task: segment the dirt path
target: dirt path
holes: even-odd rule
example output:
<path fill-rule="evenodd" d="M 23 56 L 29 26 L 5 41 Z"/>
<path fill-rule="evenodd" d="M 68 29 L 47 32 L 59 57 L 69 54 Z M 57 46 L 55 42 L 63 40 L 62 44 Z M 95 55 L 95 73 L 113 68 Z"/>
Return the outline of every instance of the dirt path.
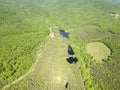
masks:
<path fill-rule="evenodd" d="M 20 87 L 16 86 L 18 90 L 51 90 L 85 90 L 82 77 L 81 76 L 80 70 L 77 65 L 78 64 L 69 64 L 66 60 L 66 59 L 68 55 L 67 50 L 69 48 L 67 48 L 70 43 L 71 42 L 67 39 L 60 36 L 58 31 L 54 31 L 54 37 L 50 37 L 47 43 L 46 47 L 45 47 L 40 55 L 38 55 L 37 59 L 39 60 L 36 65 L 33 71 L 28 74 L 25 78 L 24 81 L 26 82 L 26 86 L 22 87 Z M 12 87 L 11 89 L 13 89 Z"/>

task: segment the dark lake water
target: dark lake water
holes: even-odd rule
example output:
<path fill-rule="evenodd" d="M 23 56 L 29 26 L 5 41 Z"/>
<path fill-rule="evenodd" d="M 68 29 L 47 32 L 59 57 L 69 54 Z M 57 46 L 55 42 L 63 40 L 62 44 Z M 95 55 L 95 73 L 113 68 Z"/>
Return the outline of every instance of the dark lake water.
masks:
<path fill-rule="evenodd" d="M 74 52 L 71 46 L 69 44 L 68 47 L 68 54 L 70 55 L 74 55 Z"/>
<path fill-rule="evenodd" d="M 71 64 L 75 64 L 78 60 L 74 55 L 74 52 L 71 46 L 72 45 L 68 45 L 68 55 L 70 55 L 70 57 L 66 58 L 67 62 Z"/>
<path fill-rule="evenodd" d="M 70 57 L 66 59 L 70 64 L 73 64 L 74 62 L 74 64 L 79 60 L 75 57 Z"/>
<path fill-rule="evenodd" d="M 68 33 L 63 30 L 59 30 L 60 35 L 65 38 L 69 38 L 69 33 Z"/>

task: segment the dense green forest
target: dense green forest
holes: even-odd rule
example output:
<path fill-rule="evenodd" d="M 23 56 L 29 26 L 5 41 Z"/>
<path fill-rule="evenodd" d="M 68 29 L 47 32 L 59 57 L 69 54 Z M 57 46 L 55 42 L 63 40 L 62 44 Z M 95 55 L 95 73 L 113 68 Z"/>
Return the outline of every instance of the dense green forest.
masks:
<path fill-rule="evenodd" d="M 20 77 L 20 76 L 25 74 L 33 64 L 35 61 L 35 55 L 37 48 L 42 42 L 49 33 L 48 28 L 50 27 L 50 23 L 47 18 L 48 16 L 48 15 L 45 11 L 39 11 L 35 9 L 32 1 L 31 2 L 31 6 L 30 3 L 29 5 L 27 0 L 23 2 L 18 0 L 10 0 L 12 1 L 6 0 L 1 0 L 0 3 L 0 87 Z M 43 15 L 43 12 L 44 12 L 45 15 Z"/>
<path fill-rule="evenodd" d="M 120 90 L 120 69 L 119 71 L 120 65 L 120 55 L 119 57 L 120 51 L 120 2 L 117 2 L 117 0 L 50 0 L 22 0 L 24 1 L 18 0 L 0 0 L 0 88 L 9 83 L 19 78 L 20 76 L 25 74 L 35 62 L 35 57 L 37 49 L 49 34 L 49 28 L 53 25 L 57 26 L 61 29 L 68 30 L 70 33 L 70 39 L 72 43 L 75 54 L 79 60 L 80 70 L 81 68 L 83 79 L 84 77 L 85 86 L 87 90 Z M 103 60 L 103 63 L 97 63 L 90 55 L 86 53 L 85 47 L 87 43 L 96 41 L 103 42 L 109 47 L 111 51 L 111 55 L 109 56 L 108 60 Z"/>

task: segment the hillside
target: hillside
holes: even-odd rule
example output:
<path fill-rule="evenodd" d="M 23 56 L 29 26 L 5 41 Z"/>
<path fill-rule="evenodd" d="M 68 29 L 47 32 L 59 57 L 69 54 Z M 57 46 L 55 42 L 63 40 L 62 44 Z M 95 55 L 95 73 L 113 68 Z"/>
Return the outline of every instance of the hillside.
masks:
<path fill-rule="evenodd" d="M 119 76 L 120 72 L 119 67 L 120 69 L 120 61 L 119 63 L 120 57 L 119 58 L 120 50 L 120 26 L 119 28 L 120 22 L 120 4 L 119 0 L 50 0 L 22 0 L 24 1 L 18 0 L 0 0 L 0 88 L 11 83 L 27 73 L 33 67 L 37 60 L 37 52 L 41 50 L 41 46 L 44 40 L 48 37 L 49 33 L 49 27 L 53 26 L 57 27 L 56 31 L 62 29 L 60 30 L 65 30 L 70 33 L 70 42 L 72 43 L 73 49 L 78 60 L 77 64 L 79 68 L 78 72 L 80 72 L 83 79 L 84 85 L 87 90 L 120 90 L 120 84 L 119 86 L 120 81 Z M 97 62 L 91 55 L 87 53 L 86 46 L 90 43 L 94 42 L 100 42 L 106 45 L 110 50 L 110 55 L 107 59 L 103 59 L 101 63 Z M 15 83 L 16 86 L 23 81 L 19 81 Z M 50 45 L 55 45 L 55 41 Z M 47 57 L 51 58 L 54 56 L 49 56 Z M 10 88 L 14 89 L 14 85 Z M 41 62 L 41 59 L 38 61 Z M 42 69 L 40 72 L 41 73 Z M 9 90 L 9 86 L 8 89 Z"/>

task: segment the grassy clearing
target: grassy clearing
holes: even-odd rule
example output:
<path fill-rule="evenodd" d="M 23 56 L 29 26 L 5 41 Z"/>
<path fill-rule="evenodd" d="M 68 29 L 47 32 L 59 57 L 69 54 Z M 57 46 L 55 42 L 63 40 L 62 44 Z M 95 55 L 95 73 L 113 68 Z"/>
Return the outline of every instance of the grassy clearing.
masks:
<path fill-rule="evenodd" d="M 100 62 L 103 60 L 107 60 L 108 58 L 109 55 L 110 57 L 111 52 L 109 48 L 104 44 L 100 42 L 90 42 L 92 43 L 88 43 L 86 46 L 87 53 L 91 55 L 95 60 L 99 60 L 97 61 Z"/>

